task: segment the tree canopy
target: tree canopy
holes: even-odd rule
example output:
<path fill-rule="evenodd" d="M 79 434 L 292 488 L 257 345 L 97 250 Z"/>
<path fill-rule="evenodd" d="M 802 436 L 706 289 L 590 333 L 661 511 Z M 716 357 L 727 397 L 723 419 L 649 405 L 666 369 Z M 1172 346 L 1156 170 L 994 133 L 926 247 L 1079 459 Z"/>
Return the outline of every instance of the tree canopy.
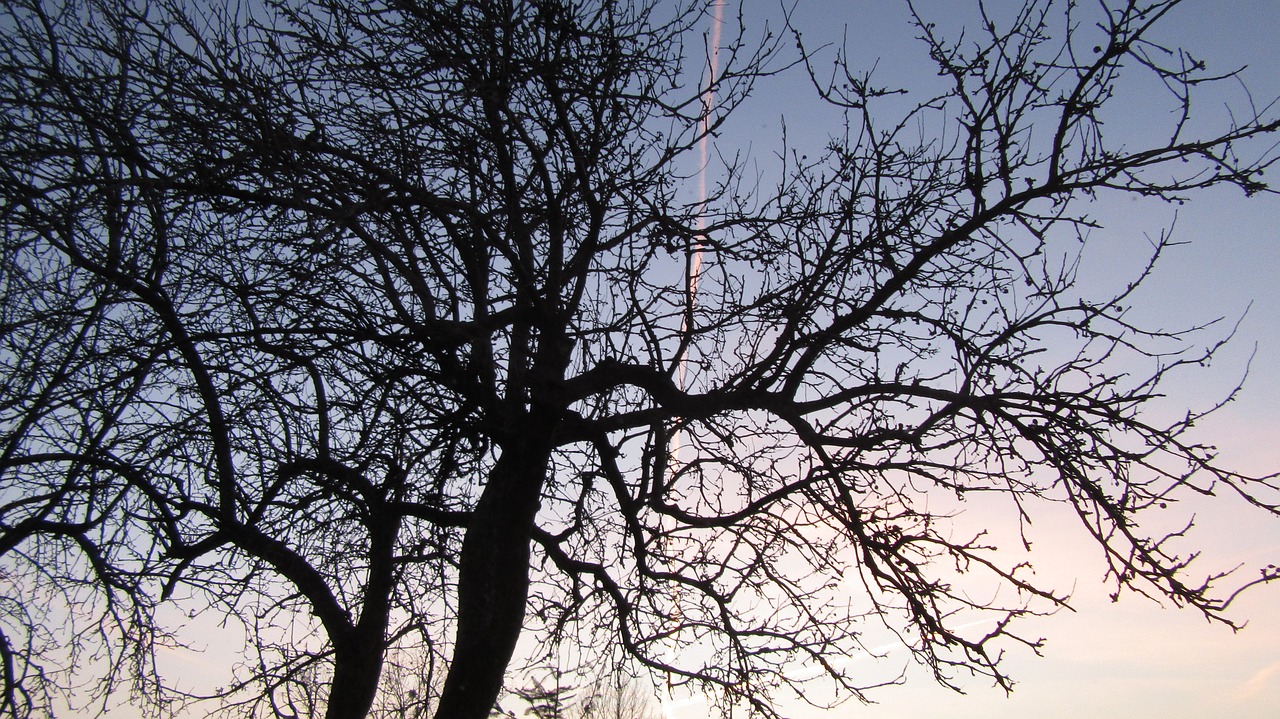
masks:
<path fill-rule="evenodd" d="M 1172 237 L 1161 233 L 1127 285 L 1097 297 L 1078 286 L 1075 260 L 1093 225 L 1089 202 L 1108 193 L 1181 201 L 1218 184 L 1264 194 L 1280 117 L 1272 103 L 1240 101 L 1216 125 L 1191 116 L 1194 100 L 1238 79 L 1159 39 L 1180 0 L 987 4 L 964 34 L 938 28 L 921 2 L 911 6 L 919 42 L 939 74 L 926 93 L 883 85 L 837 50 L 811 48 L 783 18 L 768 26 L 730 4 L 724 35 L 707 33 L 716 3 L 637 0 L 427 0 L 201 3 L 172 0 L 11 0 L 0 21 L 0 534 L 0 707 L 21 717 L 45 714 L 73 691 L 97 703 L 127 682 L 139 704 L 161 715 L 200 698 L 248 716 L 365 717 L 391 694 L 439 717 L 480 719 L 493 708 L 521 635 L 575 646 L 585 665 L 619 661 L 774 716 L 776 698 L 823 681 L 856 698 L 870 687 L 836 659 L 863 652 L 867 623 L 883 624 L 945 685 L 982 675 L 1008 687 L 1002 652 L 1040 641 L 1020 634 L 1018 618 L 1059 608 L 1068 598 L 948 523 L 949 502 L 984 492 L 1008 498 L 1010 522 L 1026 522 L 1046 501 L 1069 505 L 1104 553 L 1115 586 L 1167 597 L 1218 619 L 1240 580 L 1202 573 L 1172 545 L 1185 534 L 1145 518 L 1186 494 L 1227 493 L 1276 515 L 1280 483 L 1223 468 L 1190 431 L 1199 413 L 1168 419 L 1148 411 L 1172 372 L 1212 357 L 1221 335 L 1137 326 L 1125 310 Z M 705 142 L 749 112 L 756 83 L 785 72 L 839 119 L 815 148 L 780 138 L 764 157 L 721 148 L 705 193 L 693 192 Z M 174 613 L 222 617 L 248 637 L 243 661 L 210 697 L 166 686 L 156 653 L 185 639 Z M 1169 112 L 1129 123 L 1110 111 L 1127 78 L 1154 78 Z"/>

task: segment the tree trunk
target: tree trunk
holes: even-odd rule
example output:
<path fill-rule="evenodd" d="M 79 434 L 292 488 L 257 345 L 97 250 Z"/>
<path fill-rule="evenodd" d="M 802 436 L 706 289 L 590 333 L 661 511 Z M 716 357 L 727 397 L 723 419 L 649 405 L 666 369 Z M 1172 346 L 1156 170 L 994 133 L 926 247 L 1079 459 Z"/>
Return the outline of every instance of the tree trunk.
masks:
<path fill-rule="evenodd" d="M 460 553 L 458 591 L 458 622 L 452 663 L 443 687 L 435 719 L 486 719 L 493 707 L 522 627 L 528 592 L 531 532 L 551 454 L 550 430 L 553 423 L 535 413 L 527 417 L 528 433 L 502 451 L 474 511 Z"/>
<path fill-rule="evenodd" d="M 385 656 L 387 628 L 390 615 L 390 600 L 395 584 L 395 549 L 402 522 L 401 516 L 388 516 L 381 501 L 369 505 L 375 519 L 371 524 L 369 556 L 369 571 L 359 620 L 347 636 L 335 640 L 335 665 L 325 719 L 366 719 L 376 697 Z"/>
<path fill-rule="evenodd" d="M 383 662 L 384 642 L 380 636 L 363 641 L 357 637 L 335 651 L 335 665 L 325 719 L 366 719 L 375 699 Z"/>

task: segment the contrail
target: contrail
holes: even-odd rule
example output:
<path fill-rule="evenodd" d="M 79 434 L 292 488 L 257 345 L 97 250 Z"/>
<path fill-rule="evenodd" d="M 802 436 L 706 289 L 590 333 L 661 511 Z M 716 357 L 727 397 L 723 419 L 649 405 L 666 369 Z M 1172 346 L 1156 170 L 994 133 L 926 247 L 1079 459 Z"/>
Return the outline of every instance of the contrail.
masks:
<path fill-rule="evenodd" d="M 720 40 L 723 21 L 724 0 L 715 0 L 712 7 L 713 19 L 710 37 L 706 87 L 701 96 L 700 138 L 698 144 L 699 167 L 697 184 L 698 212 L 696 220 L 697 236 L 692 247 L 686 283 L 686 311 L 682 326 L 682 336 L 691 330 L 692 312 L 696 304 L 698 286 L 702 265 L 702 252 L 705 236 L 706 221 L 705 212 L 708 199 L 707 182 L 708 150 L 711 116 L 715 106 L 715 84 L 718 77 Z M 678 363 L 678 387 L 686 389 L 687 350 Z"/>
<path fill-rule="evenodd" d="M 714 17 L 710 41 L 710 50 L 707 85 L 702 97 L 701 135 L 699 142 L 699 164 L 698 187 L 699 213 L 697 219 L 699 240 L 705 236 L 705 209 L 708 197 L 706 182 L 708 158 L 708 149 L 711 114 L 715 106 L 715 83 L 718 77 L 719 54 L 724 4 L 723 0 L 716 0 L 713 7 Z M 688 284 L 690 303 L 696 301 L 696 292 L 701 266 L 701 241 L 694 248 Z"/>
<path fill-rule="evenodd" d="M 715 106 L 715 86 L 719 69 L 719 50 L 723 20 L 724 0 L 715 0 L 712 6 L 713 17 L 710 38 L 706 88 L 702 94 L 700 128 L 698 147 L 699 165 L 697 187 L 698 198 L 697 235 L 691 248 L 686 281 L 686 310 L 682 324 L 682 338 L 691 330 L 693 311 L 696 304 L 698 283 L 702 267 L 702 250 L 705 237 L 706 220 L 705 213 L 708 196 L 706 183 L 709 130 L 711 123 L 711 114 Z M 674 719 L 677 707 L 708 703 L 706 697 L 701 695 L 678 701 L 671 695 L 672 683 L 669 675 L 663 703 L 663 713 L 667 719 Z M 687 348 L 678 360 L 677 385 L 682 391 L 686 388 Z M 670 452 L 671 459 L 678 461 L 681 448 L 679 433 L 674 436 Z M 678 588 L 672 617 L 680 616 Z"/>

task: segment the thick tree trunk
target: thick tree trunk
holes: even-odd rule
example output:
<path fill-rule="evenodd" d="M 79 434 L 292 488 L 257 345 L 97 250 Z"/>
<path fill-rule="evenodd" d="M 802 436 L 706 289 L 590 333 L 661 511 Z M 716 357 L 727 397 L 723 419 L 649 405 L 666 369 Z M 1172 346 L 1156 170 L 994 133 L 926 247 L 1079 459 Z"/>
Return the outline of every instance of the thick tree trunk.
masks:
<path fill-rule="evenodd" d="M 401 523 L 400 516 L 386 516 L 381 502 L 369 506 L 375 518 L 370 527 L 369 570 L 359 620 L 348 635 L 334 640 L 335 652 L 334 672 L 325 719 L 366 719 L 376 697 L 385 656 L 387 628 L 390 615 L 390 598 L 394 588 L 395 550 Z"/>
<path fill-rule="evenodd" d="M 458 593 L 458 623 L 452 663 L 443 687 L 435 719 L 486 719 L 501 689 L 506 669 L 521 631 L 529 587 L 529 567 L 531 532 L 551 454 L 550 424 L 534 415 L 529 418 L 529 432 L 513 446 L 505 447 L 474 510 L 460 553 Z"/>
<path fill-rule="evenodd" d="M 383 662 L 384 642 L 381 637 L 371 637 L 366 640 L 354 639 L 346 646 L 336 651 L 335 665 L 325 719 L 366 719 L 375 699 Z"/>

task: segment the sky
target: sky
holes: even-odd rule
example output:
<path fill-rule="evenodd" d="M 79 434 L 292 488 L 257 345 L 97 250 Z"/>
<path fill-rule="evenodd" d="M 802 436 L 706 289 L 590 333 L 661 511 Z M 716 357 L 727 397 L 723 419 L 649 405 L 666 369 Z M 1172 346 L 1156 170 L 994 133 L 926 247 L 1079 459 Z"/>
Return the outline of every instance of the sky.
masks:
<path fill-rule="evenodd" d="M 1023 624 L 1024 633 L 1045 637 L 1044 657 L 1014 649 L 1004 665 L 1017 683 L 1011 696 L 979 679 L 963 683 L 964 695 L 938 686 L 899 649 L 878 662 L 853 659 L 850 668 L 883 678 L 906 668 L 906 684 L 871 692 L 872 706 L 851 702 L 826 712 L 797 705 L 781 708 L 796 719 L 850 717 L 870 719 L 1061 718 L 1087 716 L 1190 718 L 1221 715 L 1244 719 L 1275 718 L 1280 697 L 1280 585 L 1257 588 L 1233 603 L 1232 618 L 1249 623 L 1238 633 L 1201 616 L 1130 594 L 1113 603 L 1101 582 L 1104 565 L 1070 518 L 1049 511 L 1036 515 L 1033 531 L 1035 571 L 1060 590 L 1071 590 L 1073 610 Z M 1226 464 L 1259 474 L 1280 469 L 1280 376 L 1273 372 L 1280 358 L 1280 197 L 1261 196 L 1246 200 L 1238 190 L 1207 192 L 1177 210 L 1175 231 L 1184 244 L 1168 255 L 1132 312 L 1165 327 L 1242 316 L 1237 338 L 1212 366 L 1175 384 L 1169 401 L 1191 408 L 1215 401 L 1250 367 L 1243 396 L 1201 426 L 1201 432 L 1219 445 Z M 1280 1 L 1200 0 L 1178 10 L 1165 30 L 1215 69 L 1250 64 L 1246 76 L 1257 99 L 1280 96 L 1280 54 L 1273 37 L 1280 24 Z M 854 66 L 872 67 L 885 84 L 915 85 L 932 77 L 928 60 L 909 25 L 904 3 L 881 0 L 840 3 L 800 0 L 792 17 L 813 47 L 846 38 Z M 833 118 L 817 111 L 795 73 L 760 83 L 757 96 L 725 127 L 710 154 L 742 150 L 767 155 L 777 143 L 786 107 L 785 122 L 795 144 L 821 143 Z M 1146 237 L 1170 226 L 1174 208 L 1102 196 L 1095 211 L 1105 227 L 1096 234 L 1082 272 L 1084 282 L 1111 288 L 1142 263 Z M 1222 502 L 1194 508 L 1199 524 L 1195 540 L 1205 551 L 1205 569 L 1280 562 L 1280 523 Z M 958 22 L 958 10 L 975 7 L 969 0 L 921 0 L 919 10 L 942 25 Z M 747 23 L 778 17 L 775 0 L 747 0 Z M 675 705 L 673 717 L 706 717 L 706 707 L 696 702 Z M 1010 0 L 988 2 L 995 14 L 1012 6 Z M 1142 97 L 1120 97 L 1131 107 L 1143 108 Z M 211 655 L 186 660 L 207 664 L 219 648 L 211 645 Z M 973 521 L 1005 522 L 1007 515 L 991 515 Z M 728 16 L 732 21 L 737 5 L 730 0 Z"/>
<path fill-rule="evenodd" d="M 1073 609 L 1023 625 L 1024 632 L 1047 638 L 1043 657 L 1015 649 L 1004 666 L 1018 683 L 1011 697 L 983 680 L 966 681 L 964 696 L 937 686 L 899 650 L 877 663 L 854 660 L 851 666 L 881 677 L 907 667 L 907 684 L 871 692 L 872 706 L 852 702 L 827 712 L 797 706 L 783 707 L 795 719 L 846 717 L 873 719 L 1060 718 L 1085 716 L 1274 719 L 1280 698 L 1280 586 L 1260 587 L 1240 597 L 1230 615 L 1249 626 L 1237 633 L 1197 615 L 1129 594 L 1113 604 L 1101 582 L 1101 560 L 1069 519 L 1049 511 L 1035 517 L 1036 571 L 1060 589 L 1073 589 Z M 1280 196 L 1259 196 L 1246 201 L 1238 191 L 1212 191 L 1177 209 L 1176 236 L 1189 241 L 1169 255 L 1133 311 L 1159 324 L 1180 325 L 1224 317 L 1241 320 L 1237 338 L 1214 365 L 1177 383 L 1173 403 L 1199 407 L 1220 397 L 1250 367 L 1244 394 L 1200 427 L 1205 437 L 1213 437 L 1227 465 L 1262 474 L 1280 467 L 1280 344 Z M 1166 28 L 1213 67 L 1252 65 L 1246 75 L 1258 99 L 1280 96 L 1280 49 L 1273 38 L 1280 25 L 1280 0 L 1204 0 L 1188 2 Z M 908 23 L 904 3 L 891 0 L 799 1 L 793 17 L 814 47 L 846 37 L 854 66 L 874 66 L 887 85 L 929 77 L 926 55 Z M 1173 208 L 1102 196 L 1096 214 L 1105 223 L 1084 266 L 1084 281 L 1107 287 L 1141 263 L 1146 233 L 1158 233 L 1173 221 Z M 1196 508 L 1206 568 L 1280 563 L 1280 523 L 1223 502 Z M 761 83 L 758 96 L 726 128 L 714 151 L 728 152 L 747 146 L 766 154 L 781 132 L 783 107 L 810 107 L 797 74 Z M 786 126 L 797 143 L 818 140 L 828 131 L 828 115 L 787 114 Z M 976 0 L 921 0 L 920 11 L 944 23 L 956 20 L 955 8 L 972 8 Z M 747 18 L 776 16 L 777 0 L 748 0 Z M 208 656 L 176 658 L 199 668 L 216 662 L 220 647 L 212 646 Z M 706 717 L 705 709 L 696 704 L 676 708 L 675 717 Z M 992 0 L 992 9 L 1010 8 L 1010 0 Z"/>
<path fill-rule="evenodd" d="M 1047 638 L 1042 657 L 1014 650 L 1004 666 L 1018 683 L 1010 697 L 984 680 L 964 683 L 965 695 L 938 686 L 900 650 L 865 671 L 877 677 L 907 667 L 907 684 L 870 693 L 875 705 L 846 704 L 826 712 L 795 705 L 787 711 L 796 718 L 854 717 L 870 719 L 983 718 L 1111 716 L 1275 718 L 1280 702 L 1280 585 L 1257 587 L 1233 602 L 1229 616 L 1248 625 L 1238 633 L 1192 612 L 1130 594 L 1113 603 L 1102 583 L 1102 560 L 1070 519 L 1047 512 L 1035 516 L 1035 571 L 1059 588 L 1072 589 L 1074 609 L 1022 625 L 1026 632 Z M 1213 440 L 1225 465 L 1263 475 L 1280 469 L 1280 305 L 1280 196 L 1244 197 L 1241 191 L 1229 188 L 1201 193 L 1180 208 L 1100 195 L 1094 213 L 1105 226 L 1093 236 L 1082 270 L 1083 284 L 1110 288 L 1140 267 L 1147 238 L 1173 225 L 1177 240 L 1188 242 L 1167 255 L 1154 278 L 1134 302 L 1133 316 L 1167 328 L 1222 318 L 1240 322 L 1236 337 L 1212 365 L 1172 383 L 1167 401 L 1170 411 L 1213 404 L 1248 371 L 1244 394 L 1199 426 L 1200 437 Z M 1243 75 L 1257 102 L 1280 96 L 1280 48 L 1274 38 L 1280 26 L 1280 3 L 1273 0 L 1189 1 L 1167 19 L 1163 35 L 1218 71 L 1248 65 Z M 904 2 L 821 3 L 801 0 L 792 18 L 813 48 L 845 37 L 854 66 L 873 67 L 884 85 L 929 80 L 928 59 L 909 25 Z M 1181 507 L 1198 518 L 1194 542 L 1204 550 L 1201 569 L 1280 564 L 1280 522 L 1225 500 Z M 777 108 L 811 107 L 795 97 L 804 90 L 792 75 L 761 84 L 753 108 L 730 124 L 717 142 L 734 146 L 746 143 L 757 152 L 775 142 L 783 120 Z M 945 28 L 977 3 L 952 0 L 920 0 L 921 13 Z M 822 136 L 829 118 L 792 112 L 786 116 L 787 132 L 799 143 Z M 1130 113 L 1149 112 L 1147 99 L 1138 92 L 1116 99 Z M 696 704 L 675 709 L 676 717 L 706 716 Z M 986 4 L 996 16 L 1019 3 L 995 0 Z M 1221 118 L 1222 104 L 1207 103 L 1203 109 L 1208 118 Z M 748 3 L 747 10 L 767 15 L 762 3 Z M 1143 116 L 1134 114 L 1133 129 L 1141 132 Z"/>

